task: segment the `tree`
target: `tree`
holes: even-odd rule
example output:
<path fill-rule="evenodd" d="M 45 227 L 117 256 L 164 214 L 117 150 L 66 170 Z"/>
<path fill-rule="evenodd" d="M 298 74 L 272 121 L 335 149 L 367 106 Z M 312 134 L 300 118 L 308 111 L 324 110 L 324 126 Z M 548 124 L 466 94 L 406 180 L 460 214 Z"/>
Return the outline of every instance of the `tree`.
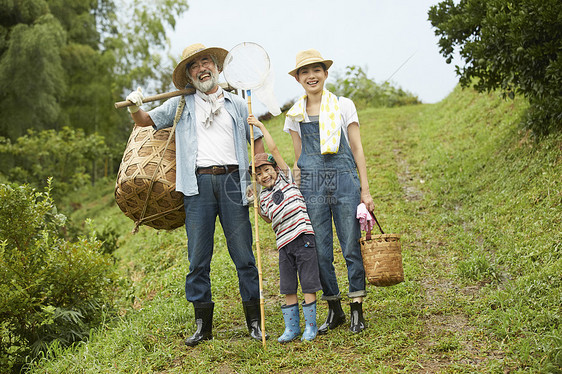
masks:
<path fill-rule="evenodd" d="M 59 51 L 65 42 L 65 34 L 60 24 L 52 15 L 48 14 L 44 6 L 25 17 L 21 14 L 13 14 L 14 18 L 19 18 L 25 21 L 33 17 L 33 22 L 26 23 L 20 22 L 9 28 L 9 32 L 2 26 L 3 35 L 9 36 L 8 41 L 2 40 L 0 63 L 0 111 L 3 117 L 0 123 L 1 134 L 13 137 L 20 135 L 27 128 L 34 127 L 40 129 L 52 127 L 60 115 L 60 101 L 65 90 L 65 76 Z"/>
<path fill-rule="evenodd" d="M 113 103 L 122 99 L 123 94 L 138 84 L 145 85 L 151 82 L 166 82 L 167 86 L 171 86 L 171 67 L 174 62 L 167 56 L 166 31 L 175 27 L 175 18 L 187 9 L 187 0 L 156 0 L 149 2 L 130 0 L 117 4 L 114 0 L 22 0 L 3 2 L 0 17 L 0 111 L 3 115 L 0 125 L 0 135 L 14 140 L 26 133 L 27 129 L 60 129 L 65 126 L 84 129 L 87 134 L 98 132 L 105 136 L 109 143 L 126 140 L 130 129 L 130 120 L 125 111 L 115 111 Z"/>
<path fill-rule="evenodd" d="M 455 66 L 462 87 L 474 86 L 479 92 L 501 90 L 504 96 L 513 98 L 516 93 L 526 97 L 530 105 L 525 126 L 539 133 L 545 133 L 562 128 L 562 3 L 558 0 L 459 0 L 456 5 L 452 0 L 445 0 L 434 6 L 428 12 L 430 22 L 435 28 L 435 34 L 440 37 L 439 44 L 441 52 L 450 64 L 457 49 L 465 66 Z"/>

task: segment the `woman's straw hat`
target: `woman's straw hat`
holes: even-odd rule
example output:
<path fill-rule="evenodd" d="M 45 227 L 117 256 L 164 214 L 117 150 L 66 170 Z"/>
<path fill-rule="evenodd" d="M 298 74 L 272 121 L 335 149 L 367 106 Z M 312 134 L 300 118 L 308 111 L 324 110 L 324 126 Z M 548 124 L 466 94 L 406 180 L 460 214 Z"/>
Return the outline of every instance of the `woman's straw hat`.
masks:
<path fill-rule="evenodd" d="M 222 70 L 224 61 L 229 51 L 221 48 L 215 47 L 206 48 L 203 44 L 197 43 L 189 46 L 184 49 L 182 55 L 182 59 L 173 72 L 173 82 L 177 89 L 184 89 L 189 82 L 187 76 L 186 67 L 190 62 L 204 54 L 212 55 L 216 58 L 218 66 L 217 67 L 220 73 Z"/>
<path fill-rule="evenodd" d="M 326 60 L 322 58 L 321 53 L 314 49 L 309 49 L 302 51 L 298 52 L 296 56 L 296 67 L 288 73 L 295 78 L 298 70 L 304 66 L 313 64 L 317 63 L 321 63 L 325 65 L 327 71 L 333 63 L 333 60 Z"/>

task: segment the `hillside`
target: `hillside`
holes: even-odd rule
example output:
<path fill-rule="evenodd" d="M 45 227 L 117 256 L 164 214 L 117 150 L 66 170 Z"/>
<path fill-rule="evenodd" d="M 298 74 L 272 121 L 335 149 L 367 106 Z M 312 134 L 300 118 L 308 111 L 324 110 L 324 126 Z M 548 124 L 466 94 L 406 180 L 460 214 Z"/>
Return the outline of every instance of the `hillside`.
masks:
<path fill-rule="evenodd" d="M 559 372 L 562 368 L 562 155 L 562 135 L 537 140 L 517 129 L 518 119 L 526 105 L 519 101 L 505 102 L 494 94 L 484 95 L 458 89 L 440 103 L 389 109 L 368 109 L 358 113 L 377 216 L 386 232 L 401 233 L 406 281 L 387 289 L 368 286 L 369 297 L 363 302 L 368 329 L 357 336 L 342 327 L 309 343 L 277 344 L 283 324 L 279 307 L 277 255 L 272 230 L 263 220 L 259 224 L 262 259 L 267 331 L 270 337 L 266 348 L 248 338 L 238 294 L 235 272 L 218 225 L 211 273 L 215 303 L 214 340 L 189 349 L 182 341 L 194 331 L 193 310 L 183 297 L 184 281 L 188 268 L 184 229 L 160 233 L 144 226 L 136 236 L 130 233 L 133 225 L 112 202 L 112 184 L 88 193 L 91 199 L 75 212 L 72 219 L 92 218 L 99 227 L 110 227 L 120 235 L 115 255 L 122 274 L 123 299 L 119 303 L 119 318 L 108 313 L 107 323 L 86 342 L 66 351 L 54 345 L 52 354 L 37 363 L 31 372 L 51 373 L 210 372 L 226 373 L 285 372 L 467 373 L 526 372 Z M 282 118 L 275 118 L 267 124 L 287 159 L 293 158 L 290 137 L 281 131 Z M 342 290 L 347 289 L 343 258 L 336 252 L 336 265 Z M 328 307 L 320 301 L 317 320 L 323 321 Z"/>

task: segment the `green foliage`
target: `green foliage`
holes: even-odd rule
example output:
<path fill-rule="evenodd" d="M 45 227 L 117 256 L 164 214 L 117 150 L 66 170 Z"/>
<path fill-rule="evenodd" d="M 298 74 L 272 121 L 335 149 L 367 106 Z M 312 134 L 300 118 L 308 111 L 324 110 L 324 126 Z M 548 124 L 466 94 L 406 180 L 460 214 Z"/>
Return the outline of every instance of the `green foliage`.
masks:
<path fill-rule="evenodd" d="M 343 76 L 336 74 L 336 82 L 327 84 L 327 89 L 339 96 L 347 97 L 353 100 L 357 108 L 362 109 L 368 107 L 391 107 L 407 105 L 419 104 L 420 102 L 416 96 L 401 89 L 394 87 L 387 81 L 382 84 L 378 84 L 367 76 L 366 72 L 360 66 L 347 66 Z"/>
<path fill-rule="evenodd" d="M 0 368 L 3 372 L 22 365 L 25 357 L 35 357 L 53 341 L 65 346 L 88 337 L 90 329 L 98 324 L 105 310 L 112 307 L 112 291 L 115 275 L 110 257 L 101 253 L 102 243 L 93 236 L 83 237 L 75 242 L 67 242 L 58 233 L 67 218 L 58 213 L 50 195 L 50 185 L 43 193 L 26 186 L 13 186 L 2 184 L 0 188 L 0 321 Z"/>
<path fill-rule="evenodd" d="M 57 198 L 65 195 L 70 191 L 80 188 L 90 182 L 93 164 L 98 160 L 103 160 L 110 156 L 108 148 L 104 143 L 103 137 L 95 134 L 86 136 L 83 130 L 64 127 L 61 131 L 45 130 L 37 133 L 32 130 L 25 136 L 19 138 L 13 143 L 8 139 L 0 139 L 0 162 L 3 166 L 3 173 L 6 180 L 22 184 L 27 183 L 37 187 L 43 187 L 49 177 L 53 177 L 54 194 Z"/>
<path fill-rule="evenodd" d="M 450 64 L 457 48 L 465 64 L 457 69 L 461 84 L 465 87 L 472 85 L 480 92 L 501 89 L 504 95 L 513 98 L 514 94 L 523 94 L 530 102 L 526 125 L 540 134 L 562 129 L 562 19 L 562 3 L 558 0 L 522 0 L 518 1 L 496 0 L 462 0 L 456 4 L 451 0 L 446 0 L 432 7 L 429 12 L 429 20 L 436 29 L 435 33 L 440 37 L 439 44 L 442 54 Z"/>
<path fill-rule="evenodd" d="M 158 81 L 158 90 L 171 86 L 171 74 L 174 61 L 167 55 L 170 47 L 166 38 L 166 32 L 175 26 L 175 19 L 187 10 L 187 0 L 172 1 L 158 0 L 149 2 L 131 1 L 116 4 L 114 0 L 27 0 L 2 2 L 2 12 L 0 19 L 0 109 L 4 119 L 0 125 L 0 135 L 14 140 L 29 130 L 59 129 L 65 126 L 82 129 L 88 134 L 97 132 L 105 136 L 107 143 L 112 144 L 125 142 L 130 131 L 130 119 L 126 111 L 114 109 L 113 102 L 122 100 L 123 94 L 140 84 L 144 87 Z"/>

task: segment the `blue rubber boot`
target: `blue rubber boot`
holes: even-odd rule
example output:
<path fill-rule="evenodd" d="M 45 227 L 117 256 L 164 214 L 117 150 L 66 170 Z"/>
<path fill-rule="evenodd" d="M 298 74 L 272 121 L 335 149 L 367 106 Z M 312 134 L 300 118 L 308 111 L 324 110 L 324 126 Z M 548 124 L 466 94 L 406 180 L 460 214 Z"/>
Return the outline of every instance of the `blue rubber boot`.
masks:
<path fill-rule="evenodd" d="M 283 334 L 278 338 L 278 343 L 286 343 L 296 339 L 300 334 L 300 320 L 298 302 L 297 304 L 287 305 L 281 307 L 282 312 L 285 323 L 285 330 Z"/>
<path fill-rule="evenodd" d="M 301 339 L 302 341 L 306 340 L 309 341 L 313 340 L 316 336 L 318 332 L 317 324 L 316 319 L 316 301 L 308 304 L 302 304 L 303 312 L 306 324 L 304 332 Z"/>

